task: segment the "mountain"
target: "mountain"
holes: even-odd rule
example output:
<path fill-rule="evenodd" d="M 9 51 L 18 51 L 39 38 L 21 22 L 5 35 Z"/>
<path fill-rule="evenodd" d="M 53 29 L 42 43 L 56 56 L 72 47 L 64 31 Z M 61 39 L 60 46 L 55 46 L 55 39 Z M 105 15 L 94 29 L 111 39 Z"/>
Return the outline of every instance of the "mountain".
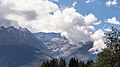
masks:
<path fill-rule="evenodd" d="M 86 44 L 85 44 L 81 47 L 78 48 L 68 56 L 67 57 L 66 59 L 68 59 L 72 57 L 79 58 L 81 60 L 86 62 L 88 60 L 93 59 L 91 60 L 96 60 L 96 54 L 93 54 L 90 52 L 88 50 L 93 47 L 93 42 L 86 42 Z"/>
<path fill-rule="evenodd" d="M 65 36 L 61 36 L 61 34 L 59 33 L 47 33 L 41 32 L 39 33 L 34 33 L 34 34 L 36 37 L 37 38 L 43 42 L 47 48 L 53 52 L 53 56 L 58 58 L 59 57 L 63 57 L 61 56 L 63 53 L 64 48 L 66 48 L 68 46 L 69 42 L 68 38 L 67 40 Z M 67 45 L 66 46 L 66 44 L 67 44 Z"/>
<path fill-rule="evenodd" d="M 92 54 L 88 51 L 91 47 L 92 49 L 93 43 L 94 42 L 88 42 L 84 43 L 80 42 L 79 44 L 80 46 L 75 45 L 77 44 L 71 44 L 69 40 L 64 36 L 60 36 L 62 35 L 59 33 L 47 33 L 41 32 L 39 33 L 34 33 L 34 34 L 36 37 L 37 38 L 40 40 L 42 40 L 42 41 L 45 45 L 46 47 L 52 51 L 53 51 L 54 55 L 54 57 L 58 58 L 63 57 L 67 59 L 65 60 L 68 60 L 72 57 L 78 58 L 84 61 L 91 59 L 95 60 L 94 59 L 96 58 L 93 58 L 97 56 L 93 54 Z"/>
<path fill-rule="evenodd" d="M 0 67 L 37 67 L 40 62 L 44 60 L 52 58 L 50 55 L 50 50 L 46 49 L 46 47 L 42 41 L 38 40 L 29 30 L 25 28 L 21 28 L 17 29 L 15 27 L 11 26 L 6 28 L 3 26 L 1 26 L 0 29 Z"/>

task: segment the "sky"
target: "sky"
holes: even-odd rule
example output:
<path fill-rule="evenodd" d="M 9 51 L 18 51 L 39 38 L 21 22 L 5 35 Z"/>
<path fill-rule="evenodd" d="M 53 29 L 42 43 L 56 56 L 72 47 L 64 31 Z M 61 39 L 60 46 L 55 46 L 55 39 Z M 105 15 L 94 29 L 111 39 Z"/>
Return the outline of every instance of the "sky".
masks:
<path fill-rule="evenodd" d="M 37 32 L 58 32 L 67 37 L 70 41 L 78 46 L 80 46 L 79 42 L 84 42 L 92 41 L 94 42 L 93 47 L 88 51 L 92 51 L 96 53 L 97 50 L 98 52 L 102 51 L 102 49 L 106 48 L 106 45 L 104 43 L 104 38 L 103 40 L 104 32 L 105 31 L 110 31 L 110 27 L 113 26 L 119 29 L 120 23 L 120 4 L 119 0 L 0 0 L 0 26 L 4 26 L 6 27 L 11 26 L 15 26 L 17 29 L 20 25 L 20 27 L 27 28 L 32 32 L 34 33 Z"/>

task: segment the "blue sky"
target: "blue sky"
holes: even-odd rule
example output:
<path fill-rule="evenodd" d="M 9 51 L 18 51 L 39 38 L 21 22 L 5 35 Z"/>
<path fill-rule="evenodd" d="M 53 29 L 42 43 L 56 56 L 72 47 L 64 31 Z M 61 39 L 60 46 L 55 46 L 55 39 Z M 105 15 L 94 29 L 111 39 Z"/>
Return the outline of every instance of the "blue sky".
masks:
<path fill-rule="evenodd" d="M 107 28 L 113 26 L 119 28 L 119 25 L 118 25 L 107 23 L 104 21 L 109 18 L 116 17 L 119 22 L 120 20 L 120 2 L 119 4 L 120 1 L 118 0 L 117 0 L 117 4 L 115 5 L 110 6 L 106 6 L 106 4 L 105 3 L 109 0 L 93 0 L 95 1 L 88 3 L 84 3 L 87 1 L 85 0 L 60 0 L 56 1 L 51 1 L 59 5 L 60 8 L 61 5 L 65 7 L 70 6 L 68 7 L 73 6 L 71 5 L 75 2 L 77 2 L 77 3 L 75 7 L 75 8 L 77 11 L 78 12 L 82 14 L 82 15 L 86 15 L 91 13 L 95 15 L 98 19 L 99 20 L 103 21 L 101 22 L 103 23 L 97 26 L 96 25 L 96 29 L 103 28 L 104 25 L 106 25 L 105 28 Z"/>

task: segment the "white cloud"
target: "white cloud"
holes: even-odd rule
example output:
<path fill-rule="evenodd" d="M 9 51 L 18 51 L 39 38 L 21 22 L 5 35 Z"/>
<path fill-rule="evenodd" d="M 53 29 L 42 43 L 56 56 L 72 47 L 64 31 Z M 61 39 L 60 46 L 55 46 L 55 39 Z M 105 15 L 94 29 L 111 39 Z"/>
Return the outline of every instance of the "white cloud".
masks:
<path fill-rule="evenodd" d="M 77 3 L 78 2 L 73 2 L 72 6 L 75 7 Z"/>
<path fill-rule="evenodd" d="M 93 34 L 94 26 L 95 22 L 97 25 L 97 23 L 99 24 L 96 17 L 91 13 L 85 16 L 81 15 L 83 14 L 78 13 L 74 7 L 76 3 L 74 3 L 72 7 L 66 7 L 63 9 L 59 8 L 58 5 L 47 0 L 15 0 L 0 0 L 1 2 L 4 6 L 1 6 L 0 4 L 0 21 L 4 19 L 5 20 L 9 21 L 10 24 L 9 25 L 25 27 L 29 29 L 30 31 L 35 32 L 41 32 L 39 31 L 46 32 L 60 32 L 68 38 L 72 43 L 76 43 L 79 47 L 80 45 L 77 43 L 82 42 L 91 41 L 91 39 L 93 39 L 92 41 L 99 41 L 96 39 L 100 38 L 101 40 L 101 37 L 96 36 L 98 35 Z M 6 7 L 7 5 L 11 7 Z M 102 36 L 102 34 L 100 33 L 101 35 L 99 36 Z M 99 45 L 95 45 L 93 46 L 97 46 Z M 100 42 L 102 41 L 100 40 L 99 40 Z M 104 45 L 103 46 L 104 48 Z"/>
<path fill-rule="evenodd" d="M 85 20 L 86 24 L 90 25 L 97 22 L 97 19 L 92 13 L 84 17 L 84 22 Z"/>
<path fill-rule="evenodd" d="M 103 31 L 99 29 L 100 30 L 95 31 L 94 34 L 91 35 L 91 38 L 95 41 L 99 40 L 97 39 L 102 39 L 104 35 L 104 32 Z"/>
<path fill-rule="evenodd" d="M 110 0 L 105 3 L 107 7 L 108 6 L 113 6 L 118 4 L 117 0 Z"/>
<path fill-rule="evenodd" d="M 84 3 L 89 3 L 95 1 L 93 0 L 88 0 Z"/>
<path fill-rule="evenodd" d="M 99 22 L 93 23 L 94 25 L 98 25 L 102 23 L 101 21 L 97 21 Z"/>
<path fill-rule="evenodd" d="M 117 21 L 116 17 L 111 17 L 113 18 L 106 19 L 108 20 L 104 22 L 107 22 L 111 24 L 113 24 L 120 25 L 120 22 L 118 21 Z"/>
<path fill-rule="evenodd" d="M 103 43 L 105 42 L 101 39 L 98 40 L 93 43 L 93 47 L 90 49 L 89 50 L 89 51 L 94 53 L 95 54 L 96 54 L 103 51 L 104 50 L 101 50 L 106 48 L 106 44 Z"/>
<path fill-rule="evenodd" d="M 94 41 L 93 46 L 90 50 L 89 48 L 89 51 L 95 53 L 95 54 L 101 52 L 103 48 L 104 49 L 107 47 L 105 43 L 104 45 L 104 40 L 103 36 L 105 36 L 103 31 L 99 29 L 100 30 L 95 31 L 94 34 L 91 35 L 92 40 Z"/>
<path fill-rule="evenodd" d="M 109 31 L 113 31 L 109 28 L 107 28 L 105 29 L 103 30 L 108 32 Z"/>

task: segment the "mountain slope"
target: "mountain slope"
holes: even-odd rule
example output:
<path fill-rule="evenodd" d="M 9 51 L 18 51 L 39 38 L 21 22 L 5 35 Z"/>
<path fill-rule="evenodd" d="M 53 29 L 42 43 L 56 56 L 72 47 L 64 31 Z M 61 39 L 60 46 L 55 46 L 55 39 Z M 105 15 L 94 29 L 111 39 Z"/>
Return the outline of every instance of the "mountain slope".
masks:
<path fill-rule="evenodd" d="M 46 49 L 46 48 L 43 43 L 39 40 L 28 30 L 24 28 L 17 29 L 12 26 L 11 26 L 7 28 L 6 28 L 2 26 L 0 28 L 0 67 L 25 67 L 23 66 L 28 67 L 36 67 L 40 62 L 44 60 L 52 58 L 49 55 L 50 52 L 47 52 L 50 50 Z"/>
<path fill-rule="evenodd" d="M 96 55 L 94 54 L 90 54 L 92 53 L 88 51 L 91 47 L 92 49 L 93 43 L 94 42 L 85 42 L 87 43 L 82 46 L 83 47 L 78 48 L 68 56 L 67 55 L 67 59 L 71 58 L 72 57 L 78 58 L 83 61 L 86 61 L 91 59 L 94 60 L 96 59 Z"/>

